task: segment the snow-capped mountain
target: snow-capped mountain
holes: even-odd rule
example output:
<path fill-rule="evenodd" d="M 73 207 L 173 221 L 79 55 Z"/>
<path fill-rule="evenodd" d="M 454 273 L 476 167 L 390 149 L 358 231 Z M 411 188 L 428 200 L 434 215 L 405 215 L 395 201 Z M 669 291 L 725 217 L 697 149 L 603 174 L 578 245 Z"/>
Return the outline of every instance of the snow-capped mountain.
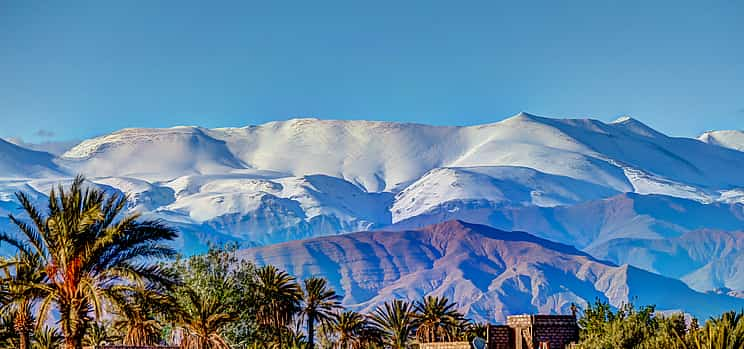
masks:
<path fill-rule="evenodd" d="M 508 315 L 526 313 L 570 313 L 571 302 L 582 305 L 600 298 L 616 306 L 631 301 L 640 304 L 656 304 L 659 310 L 682 310 L 704 319 L 719 312 L 744 306 L 744 299 L 693 291 L 682 282 L 626 265 L 619 266 L 598 260 L 570 246 L 551 242 L 522 232 L 506 232 L 485 226 L 455 221 L 450 221 L 415 230 L 364 232 L 290 242 L 240 251 L 239 256 L 258 263 L 275 265 L 300 278 L 320 275 L 328 279 L 330 284 L 344 295 L 343 303 L 350 308 L 367 311 L 392 298 L 417 300 L 427 295 L 445 296 L 458 302 L 461 310 L 477 321 L 503 322 Z"/>
<path fill-rule="evenodd" d="M 54 162 L 54 156 L 48 153 L 35 151 L 21 147 L 0 138 L 0 179 L 5 178 L 34 178 L 63 175 L 63 173 Z"/>
<path fill-rule="evenodd" d="M 529 168 L 542 173 L 584 181 L 624 192 L 670 194 L 704 199 L 718 195 L 717 190 L 744 186 L 744 179 L 732 171 L 744 158 L 742 153 L 709 145 L 693 139 L 667 137 L 630 118 L 622 118 L 610 124 L 588 119 L 552 119 L 521 113 L 516 116 L 493 124 L 465 127 L 441 127 L 383 122 L 298 119 L 242 128 L 204 129 L 193 127 L 179 127 L 168 129 L 128 129 L 85 141 L 65 153 L 60 162 L 71 171 L 81 171 L 93 176 L 130 176 L 160 180 L 190 174 L 221 174 L 249 169 L 272 171 L 295 177 L 320 174 L 341 178 L 369 192 L 399 192 L 431 170 L 444 167 L 508 166 Z"/>
<path fill-rule="evenodd" d="M 224 143 L 209 136 L 202 129 L 194 127 L 176 127 L 168 129 L 125 129 L 102 137 L 86 140 L 64 153 L 61 163 L 72 170 L 91 176 L 127 176 L 151 179 L 170 179 L 188 174 L 219 173 L 245 168 L 241 161 L 235 158 Z"/>
<path fill-rule="evenodd" d="M 726 130 L 724 131 L 715 131 L 707 132 L 701 135 L 698 139 L 706 143 L 728 148 L 740 151 L 744 151 L 744 131 L 730 130 Z"/>
<path fill-rule="evenodd" d="M 670 239 L 699 229 L 744 230 L 742 207 L 744 200 L 744 152 L 738 151 L 741 133 L 711 132 L 698 139 L 669 137 L 628 116 L 609 123 L 588 119 L 553 119 L 522 113 L 498 123 L 464 127 L 447 127 L 388 122 L 297 119 L 239 128 L 205 128 L 186 126 L 163 129 L 126 129 L 84 141 L 57 156 L 0 141 L 0 217 L 17 210 L 12 193 L 18 190 L 31 192 L 42 201 L 52 184 L 68 181 L 78 172 L 87 175 L 90 182 L 103 188 L 130 193 L 133 209 L 165 220 L 181 229 L 180 247 L 186 254 L 202 250 L 208 241 L 238 240 L 245 246 L 265 245 L 313 237 L 366 230 L 415 228 L 452 219 L 484 223 L 505 230 L 521 230 L 590 251 L 608 245 L 607 256 L 613 256 L 616 239 Z M 684 279 L 692 285 L 720 285 L 703 281 L 706 275 L 694 274 Z M 8 230 L 7 220 L 0 219 L 0 230 Z M 632 255 L 623 260 L 634 264 Z M 656 271 L 674 277 L 662 268 Z"/>

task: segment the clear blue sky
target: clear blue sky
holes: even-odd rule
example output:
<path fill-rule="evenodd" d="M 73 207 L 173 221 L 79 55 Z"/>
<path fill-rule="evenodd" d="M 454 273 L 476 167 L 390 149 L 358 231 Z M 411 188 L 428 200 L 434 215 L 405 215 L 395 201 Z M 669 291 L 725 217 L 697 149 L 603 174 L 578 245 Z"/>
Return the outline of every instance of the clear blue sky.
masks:
<path fill-rule="evenodd" d="M 744 1 L 482 1 L 255 1 L 49 1 L 2 0 L 0 6 L 0 137 L 19 136 L 32 141 L 89 137 L 125 127 L 162 127 L 187 124 L 209 127 L 240 126 L 296 117 L 391 120 L 439 124 L 472 124 L 493 122 L 521 111 L 555 117 L 592 117 L 608 121 L 622 114 L 629 114 L 666 133 L 689 137 L 708 129 L 744 129 Z"/>

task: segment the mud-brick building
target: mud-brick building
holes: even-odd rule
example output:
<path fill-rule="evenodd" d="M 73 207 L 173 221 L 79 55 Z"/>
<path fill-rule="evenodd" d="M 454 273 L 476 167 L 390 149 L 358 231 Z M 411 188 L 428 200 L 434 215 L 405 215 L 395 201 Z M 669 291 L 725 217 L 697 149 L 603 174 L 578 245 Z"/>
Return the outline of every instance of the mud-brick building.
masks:
<path fill-rule="evenodd" d="M 489 326 L 488 335 L 488 349 L 564 349 L 573 343 L 579 342 L 579 329 L 575 316 L 569 315 L 517 315 L 507 317 L 507 324 L 499 326 Z"/>

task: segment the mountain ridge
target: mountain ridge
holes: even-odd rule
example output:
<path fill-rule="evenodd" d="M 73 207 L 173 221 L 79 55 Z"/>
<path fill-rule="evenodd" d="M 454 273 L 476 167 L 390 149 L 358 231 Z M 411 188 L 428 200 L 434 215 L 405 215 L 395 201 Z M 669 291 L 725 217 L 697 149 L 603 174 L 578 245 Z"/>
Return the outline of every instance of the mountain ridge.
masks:
<path fill-rule="evenodd" d="M 744 153 L 696 139 L 667 136 L 636 119 L 625 117 L 608 123 L 592 119 L 557 119 L 521 113 L 501 121 L 473 126 L 438 126 L 380 121 L 297 119 L 236 128 L 208 128 L 185 126 L 163 129 L 132 128 L 85 140 L 59 157 L 37 152 L 18 153 L 23 148 L 0 142 L 0 155 L 17 160 L 0 163 L 0 207 L 3 213 L 18 211 L 12 192 L 25 189 L 42 201 L 52 184 L 69 181 L 76 172 L 86 174 L 91 185 L 128 193 L 132 199 L 129 209 L 178 227 L 182 233 L 177 245 L 186 254 L 201 252 L 209 242 L 235 241 L 247 246 L 267 245 L 294 240 L 360 231 L 413 228 L 457 218 L 487 224 L 503 230 L 523 230 L 553 241 L 568 243 L 586 252 L 616 239 L 672 239 L 698 229 L 744 230 L 744 178 L 739 175 Z M 722 263 L 709 269 L 718 275 L 713 283 L 703 269 L 684 280 L 704 290 L 727 282 L 734 270 Z M 687 263 L 683 256 L 669 253 L 667 257 L 677 263 Z M 7 222 L 0 220 L 0 230 L 10 229 Z"/>
<path fill-rule="evenodd" d="M 626 265 L 619 266 L 599 260 L 568 245 L 553 242 L 522 232 L 506 232 L 486 226 L 457 221 L 448 221 L 416 230 L 359 232 L 338 236 L 320 237 L 248 249 L 239 251 L 239 257 L 259 263 L 275 265 L 298 277 L 323 276 L 344 296 L 343 303 L 350 308 L 366 311 L 393 297 L 415 300 L 427 295 L 442 295 L 456 300 L 463 311 L 478 321 L 504 321 L 507 315 L 522 313 L 568 313 L 571 303 L 585 304 L 599 297 L 616 306 L 629 301 L 658 305 L 660 310 L 685 310 L 702 317 L 728 307 L 744 306 L 744 300 L 731 297 L 694 292 L 681 282 Z M 693 300 L 699 304 L 687 304 L 684 300 Z"/>
<path fill-rule="evenodd" d="M 522 113 L 498 122 L 471 126 L 432 126 L 423 124 L 340 120 L 294 119 L 238 128 L 223 128 L 177 127 L 166 129 L 127 129 L 85 141 L 65 153 L 60 159 L 77 160 L 86 156 L 95 157 L 91 145 L 104 146 L 123 133 L 135 138 L 139 137 L 156 138 L 165 133 L 187 130 L 224 143 L 229 151 L 220 155 L 237 170 L 251 168 L 272 170 L 298 176 L 310 174 L 324 174 L 342 178 L 358 185 L 368 191 L 396 191 L 431 170 L 439 167 L 518 166 L 529 167 L 548 174 L 563 175 L 596 183 L 607 185 L 620 191 L 634 191 L 623 171 L 627 168 L 660 176 L 675 182 L 714 187 L 744 184 L 741 180 L 730 178 L 720 183 L 707 183 L 702 174 L 716 170 L 733 156 L 740 161 L 744 155 L 731 153 L 717 147 L 706 148 L 706 159 L 695 156 L 705 144 L 691 139 L 667 137 L 634 119 L 609 123 L 591 119 L 554 119 Z M 553 156 L 595 170 L 592 174 L 566 169 L 552 161 Z M 612 144 L 618 136 L 626 147 L 631 145 L 639 149 L 630 152 Z M 514 151 L 504 153 L 503 147 L 493 148 L 497 143 L 514 147 Z M 678 155 L 681 151 L 695 158 L 688 160 Z M 683 168 L 686 174 L 680 178 L 676 173 Z M 550 156 L 541 156 L 540 152 L 550 152 Z M 93 171 L 90 166 L 78 169 Z M 342 155 L 328 155 L 336 153 L 343 149 Z M 101 170 L 101 175 L 112 175 Z M 513 154 L 526 153 L 526 157 Z M 382 143 L 392 147 L 380 147 Z"/>

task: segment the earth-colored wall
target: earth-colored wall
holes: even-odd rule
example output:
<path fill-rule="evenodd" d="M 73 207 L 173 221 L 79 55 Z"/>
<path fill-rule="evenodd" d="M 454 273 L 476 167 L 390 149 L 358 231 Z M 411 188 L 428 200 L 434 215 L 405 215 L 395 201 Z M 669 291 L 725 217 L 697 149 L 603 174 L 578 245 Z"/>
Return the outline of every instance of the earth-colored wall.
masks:
<path fill-rule="evenodd" d="M 467 342 L 448 342 L 446 343 L 423 343 L 419 345 L 421 349 L 471 349 L 471 344 Z"/>

